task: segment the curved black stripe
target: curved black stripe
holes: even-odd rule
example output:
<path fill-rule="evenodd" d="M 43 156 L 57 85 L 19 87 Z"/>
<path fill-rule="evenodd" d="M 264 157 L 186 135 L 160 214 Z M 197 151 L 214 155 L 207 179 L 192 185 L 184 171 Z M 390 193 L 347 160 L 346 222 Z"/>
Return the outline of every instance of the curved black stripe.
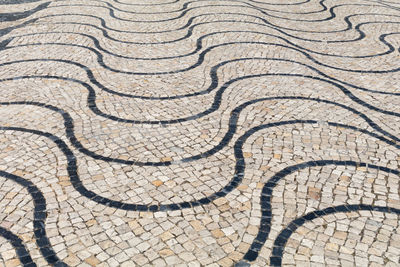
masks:
<path fill-rule="evenodd" d="M 160 3 L 144 4 L 131 3 L 127 3 L 117 0 L 112 0 L 115 2 L 121 4 L 132 6 L 154 6 L 167 5 L 179 2 L 181 0 L 175 0 L 168 2 L 164 3 Z"/>
<path fill-rule="evenodd" d="M 349 20 L 353 17 L 369 15 L 376 16 L 376 15 L 394 17 L 400 17 L 400 16 L 388 14 L 370 13 L 353 14 L 342 18 L 347 26 L 342 29 L 331 31 L 308 31 L 298 30 L 290 28 L 285 28 L 272 24 L 267 20 L 265 18 L 253 15 L 243 13 L 223 12 L 215 12 L 213 13 L 206 13 L 190 17 L 185 25 L 181 26 L 177 28 L 173 29 L 158 31 L 131 31 L 119 30 L 111 28 L 106 25 L 106 21 L 102 18 L 97 16 L 77 13 L 68 13 L 49 15 L 42 16 L 37 18 L 38 20 L 51 17 L 78 16 L 93 18 L 100 20 L 101 24 L 103 28 L 117 32 L 140 34 L 146 34 L 165 33 L 179 31 L 187 28 L 193 23 L 194 19 L 205 16 L 222 15 L 231 15 L 248 17 L 257 19 L 263 22 L 265 24 L 260 24 L 275 30 L 287 36 L 297 39 L 305 41 L 320 42 L 336 42 L 336 41 L 312 39 L 308 39 L 285 32 L 284 30 L 287 30 L 304 33 L 304 32 L 313 33 L 333 33 L 346 32 L 353 29 L 353 23 Z M 398 23 L 400 22 L 383 21 L 379 23 Z M 377 22 L 369 22 L 365 23 L 359 23 L 362 25 Z M 354 29 L 359 32 L 359 27 L 355 26 Z M 364 33 L 360 33 L 361 35 Z"/>
<path fill-rule="evenodd" d="M 210 24 L 219 23 L 223 23 L 227 22 L 228 23 L 249 24 L 261 26 L 266 26 L 266 25 L 259 23 L 248 21 L 240 21 L 230 19 L 232 20 L 219 20 L 196 23 L 192 25 L 190 23 L 187 33 L 182 37 L 177 38 L 172 40 L 155 42 L 138 42 L 125 40 L 121 40 L 110 36 L 107 30 L 113 31 L 116 29 L 106 28 L 104 27 L 102 28 L 92 24 L 87 23 L 71 22 L 54 22 L 54 24 L 61 25 L 79 25 L 92 27 L 102 32 L 103 36 L 108 39 L 113 41 L 127 44 L 144 45 L 165 44 L 178 42 L 187 39 L 193 35 L 193 30 L 199 26 Z M 122 33 L 133 33 L 131 32 L 125 31 Z M 12 38 L 14 37 L 9 37 Z"/>
<path fill-rule="evenodd" d="M 306 30 L 302 30 L 285 27 L 274 24 L 271 23 L 264 19 L 264 22 L 269 25 L 277 29 L 283 30 L 287 30 L 296 32 L 307 33 L 319 33 L 317 34 L 325 33 L 323 34 L 332 33 L 336 33 L 343 32 L 347 31 L 351 29 L 353 25 L 349 18 L 351 18 L 359 16 L 383 16 L 399 18 L 400 16 L 396 15 L 389 14 L 373 13 L 357 13 L 359 14 L 355 14 L 349 15 L 343 18 L 343 19 L 347 26 L 346 28 L 342 29 L 327 31 L 322 31 Z M 387 22 L 388 23 L 392 23 L 392 22 Z M 393 22 L 394 23 L 396 23 L 397 22 Z"/>
<path fill-rule="evenodd" d="M 305 223 L 324 216 L 337 213 L 342 213 L 359 211 L 363 210 L 372 211 L 392 213 L 400 215 L 400 209 L 382 206 L 375 206 L 369 205 L 362 204 L 358 205 L 342 205 L 326 208 L 322 210 L 317 210 L 309 213 L 290 222 L 286 228 L 282 230 L 276 239 L 275 238 L 272 254 L 270 258 L 270 266 L 282 266 L 282 259 L 284 247 L 291 236 L 297 229 Z"/>
<path fill-rule="evenodd" d="M 246 14 L 241 13 L 217 12 L 211 13 L 205 13 L 190 17 L 187 22 L 187 23 L 182 26 L 178 27 L 179 28 L 157 31 L 148 31 L 150 30 L 142 31 L 122 30 L 111 28 L 107 26 L 106 22 L 103 18 L 98 16 L 78 13 L 69 13 L 57 14 L 47 15 L 36 18 L 38 20 L 47 18 L 58 17 L 62 17 L 75 16 L 93 18 L 99 20 L 102 27 L 105 29 L 121 33 L 142 34 L 157 34 L 174 32 L 182 30 L 187 28 L 192 24 L 195 19 L 200 18 L 205 16 L 224 15 L 232 15 L 246 17 L 257 18 L 263 20 L 261 17 L 254 16 Z M 73 24 L 76 22 L 68 22 L 68 24 Z M 264 24 L 259 24 L 261 25 L 269 26 Z M 65 23 L 64 21 L 60 23 Z"/>
<path fill-rule="evenodd" d="M 24 27 L 28 25 L 37 21 L 37 19 L 32 19 L 18 25 L 12 26 L 6 28 L 0 29 L 0 37 L 2 37 L 7 34 L 11 32 L 12 30 Z M 3 40 L 2 44 L 4 42 Z M 0 49 L 1 51 L 1 46 Z M 5 41 L 7 41 L 6 39 Z M 10 39 L 9 41 L 11 41 Z"/>
<path fill-rule="evenodd" d="M 212 82 L 208 89 L 198 92 L 179 96 L 159 97 L 150 97 L 134 96 L 117 92 L 105 87 L 96 80 L 92 72 L 85 66 L 79 63 L 67 60 L 43 59 L 37 59 L 16 61 L 0 64 L 0 66 L 4 66 L 17 63 L 41 61 L 52 61 L 70 64 L 77 66 L 85 70 L 90 81 L 104 91 L 125 97 L 129 97 L 142 99 L 159 100 L 177 99 L 179 98 L 195 96 L 208 93 L 217 88 L 218 84 L 217 70 L 222 66 L 231 62 L 253 59 L 268 60 L 273 60 L 291 62 L 305 66 L 322 75 L 327 76 L 319 70 L 302 63 L 295 61 L 281 59 L 267 58 L 247 58 L 243 59 L 232 60 L 223 62 L 211 68 L 210 75 Z M 368 108 L 384 114 L 399 117 L 399 113 L 381 109 L 366 102 L 357 97 L 346 88 L 340 84 L 321 78 L 303 75 L 305 77 L 326 82 L 338 88 L 348 97 L 353 101 Z M 347 83 L 338 80 L 328 76 L 329 79 L 337 81 L 357 89 L 362 89 L 361 87 L 353 86 Z M 96 114 L 100 115 L 103 113 L 98 111 L 95 105 L 90 106 Z M 290 74 L 280 73 L 273 75 L 288 76 L 294 76 L 298 74 Z M 124 122 L 131 123 L 138 122 L 133 120 L 124 120 Z M 89 97 L 96 97 L 94 91 Z M 240 77 L 233 80 L 245 79 L 245 77 Z M 222 86 L 218 92 L 223 92 L 224 90 Z M 215 105 L 216 100 L 218 100 L 216 95 L 213 105 Z M 57 76 L 45 76 L 52 78 L 57 78 Z M 84 86 L 88 89 L 92 88 L 89 86 Z M 149 122 L 150 124 L 154 124 L 156 122 Z M 112 115 L 107 117 L 111 119 Z M 22 76 L 24 78 L 30 76 Z M 258 75 L 264 75 L 263 73 Z M 161 121 L 157 121 L 158 124 Z M 366 91 L 370 91 L 365 89 L 364 89 Z"/>
<path fill-rule="evenodd" d="M 110 89 L 106 87 L 97 81 L 94 76 L 92 71 L 86 66 L 80 63 L 73 61 L 61 59 L 31 59 L 27 60 L 21 60 L 8 62 L 0 64 L 0 66 L 7 66 L 7 65 L 25 62 L 44 61 L 51 61 L 65 63 L 74 65 L 84 70 L 87 74 L 89 80 L 101 89 L 109 93 L 125 97 L 154 100 L 168 100 L 194 96 L 206 93 L 213 89 L 210 89 L 213 85 L 207 89 L 199 92 L 182 95 L 169 96 L 163 97 L 150 97 L 121 93 Z M 344 82 L 328 75 L 317 69 L 307 64 L 293 60 L 277 58 L 272 58 L 266 57 L 264 58 L 255 57 L 251 58 L 245 58 L 230 60 L 222 62 L 217 65 L 213 66 L 210 72 L 210 76 L 211 80 L 217 79 L 216 72 L 220 67 L 229 63 L 244 60 L 272 60 L 285 62 L 289 62 L 301 65 L 327 78 L 341 83 L 359 90 L 366 91 L 373 93 L 393 95 L 400 95 L 400 93 L 390 92 L 383 92 L 379 91 L 356 86 L 346 82 Z M 209 46 L 209 51 L 218 47 L 231 45 L 231 43 L 225 43 L 210 47 Z M 204 60 L 204 54 L 199 56 L 201 64 Z M 85 46 L 73 45 L 75 46 L 90 49 L 92 49 Z M 12 40 L 6 40 L 4 45 L 6 45 Z M 56 43 L 53 45 L 64 45 L 62 44 Z M 273 43 L 269 45 L 274 45 Z M 19 47 L 17 46 L 12 48 Z"/>
<path fill-rule="evenodd" d="M 360 70 L 348 69 L 332 66 L 321 62 L 315 59 L 314 57 L 298 48 L 280 44 L 267 42 L 250 41 L 240 41 L 238 42 L 229 42 L 208 47 L 199 54 L 197 62 L 187 67 L 175 70 L 168 71 L 152 72 L 136 72 L 119 70 L 109 66 L 105 64 L 103 55 L 94 48 L 74 44 L 56 43 L 52 43 L 48 44 L 44 43 L 36 44 L 30 44 L 20 45 L 9 47 L 7 46 L 2 49 L 4 51 L 10 49 L 24 47 L 44 45 L 58 46 L 72 46 L 81 48 L 86 49 L 94 53 L 97 57 L 97 63 L 102 67 L 112 72 L 130 75 L 166 75 L 180 73 L 192 70 L 202 65 L 204 61 L 206 55 L 211 51 L 217 48 L 225 46 L 236 45 L 248 44 L 271 46 L 280 47 L 298 52 L 304 55 L 308 59 L 314 63 L 328 68 L 349 72 L 360 73 L 369 73 L 380 74 L 396 72 L 400 71 L 400 67 L 392 69 L 386 70 Z M 8 62 L 0 64 L 0 66 L 3 66 L 15 63 L 16 62 L 27 62 L 36 60 L 49 61 L 72 62 L 68 60 L 46 59 L 29 59 L 18 61 Z"/>
<path fill-rule="evenodd" d="M 270 17 L 281 19 L 289 21 L 306 22 L 320 22 L 332 20 L 336 17 L 335 9 L 342 7 L 354 6 L 359 7 L 377 7 L 391 9 L 393 8 L 385 6 L 380 5 L 366 4 L 343 4 L 332 6 L 329 10 L 329 15 L 324 18 L 316 19 L 295 19 L 288 17 L 284 17 L 271 14 L 261 8 L 255 6 L 241 1 L 234 1 L 237 2 L 247 4 L 245 5 L 220 4 L 212 5 L 207 5 L 197 6 L 189 8 L 187 6 L 188 3 L 185 3 L 184 7 L 179 15 L 175 17 L 163 19 L 153 20 L 138 20 L 128 19 L 116 16 L 114 10 L 128 13 L 139 14 L 136 12 L 131 12 L 104 6 L 97 5 L 81 4 L 55 5 L 50 8 L 60 8 L 80 6 L 99 8 L 108 10 L 109 16 L 113 18 L 118 20 L 130 22 L 149 23 L 156 23 L 176 20 L 183 17 L 190 11 L 207 7 L 223 7 L 242 8 L 246 8 L 257 11 L 263 15 Z M 282 26 L 271 24 L 276 27 L 282 28 Z M 170 12 L 163 12 L 161 13 L 172 13 Z M 161 12 L 159 12 L 155 14 L 160 14 Z M 141 13 L 144 14 L 150 14 L 148 13 Z M 289 29 L 288 27 L 283 29 Z M 386 15 L 384 14 L 378 14 L 381 15 Z"/>
<path fill-rule="evenodd" d="M 117 0 L 112 0 L 115 2 L 121 4 L 132 6 L 149 6 L 166 5 L 171 4 L 179 2 L 179 0 L 175 0 L 171 2 L 163 3 L 144 4 L 139 4 L 127 3 Z M 252 0 L 248 0 L 248 1 L 261 4 L 270 5 L 282 5 L 287 6 L 296 5 L 300 5 L 312 1 L 310 0 L 306 0 L 302 2 L 294 3 L 283 4 L 277 3 L 269 3 Z"/>
<path fill-rule="evenodd" d="M 96 107 L 96 95 L 94 89 L 89 85 L 80 81 L 67 78 L 51 77 L 58 79 L 76 82 L 88 89 L 89 93 L 87 98 L 88 106 L 95 114 L 118 122 L 149 124 L 174 124 L 197 119 L 210 114 L 219 109 L 223 93 L 232 83 L 245 79 L 267 76 L 301 77 L 326 82 L 344 90 L 341 86 L 320 78 L 295 74 L 276 74 L 270 73 L 268 74 L 253 75 L 236 78 L 224 84 L 218 91 L 215 96 L 212 106 L 204 111 L 188 117 L 162 121 L 142 121 L 122 119 L 115 116 L 103 113 Z M 227 132 L 221 141 L 216 146 L 209 150 L 201 153 L 197 155 L 182 159 L 180 161 L 188 162 L 213 155 L 219 151 L 230 142 L 237 129 L 237 122 L 241 111 L 250 105 L 258 102 L 277 99 L 283 99 L 306 100 L 335 105 L 345 109 L 357 115 L 368 123 L 372 128 L 395 141 L 400 143 L 400 139 L 397 136 L 393 135 L 382 129 L 366 115 L 350 107 L 331 101 L 314 98 L 298 97 L 273 97 L 257 99 L 247 102 L 235 108 L 231 113 L 229 121 L 229 127 Z M 60 113 L 63 117 L 66 134 L 71 143 L 81 152 L 93 158 L 98 159 L 132 165 L 145 166 L 151 165 L 160 166 L 169 165 L 173 161 L 159 162 L 144 162 L 133 160 L 124 160 L 117 158 L 105 157 L 97 154 L 85 148 L 77 139 L 74 132 L 74 123 L 72 118 L 69 113 L 57 107 L 39 102 L 25 101 L 17 102 L 0 102 L 0 105 L 32 105 L 45 108 Z M 22 78 L 30 78 L 29 76 Z"/>
<path fill-rule="evenodd" d="M 349 56 L 337 54 L 324 53 L 309 49 L 292 42 L 283 37 L 277 35 L 256 31 L 234 30 L 228 31 L 221 31 L 209 33 L 201 36 L 196 40 L 196 47 L 190 52 L 173 56 L 153 57 L 134 57 L 117 54 L 106 49 L 101 46 L 100 42 L 96 37 L 89 34 L 76 32 L 69 32 L 65 31 L 59 32 L 44 32 L 16 35 L 8 38 L 8 42 L 16 38 L 41 35 L 56 34 L 68 34 L 79 35 L 90 39 L 98 50 L 107 54 L 117 57 L 126 59 L 150 61 L 159 60 L 175 59 L 178 58 L 187 57 L 195 54 L 203 48 L 203 40 L 210 36 L 231 33 L 245 33 L 269 36 L 283 41 L 290 45 L 310 53 L 331 57 L 350 58 L 369 58 L 387 55 L 395 51 L 395 48 L 390 43 L 385 40 L 386 37 L 399 34 L 400 32 L 393 32 L 380 35 L 378 40 L 388 48 L 386 51 L 369 55 Z M 186 35 L 183 37 L 175 40 L 149 43 L 139 42 L 129 42 L 123 41 L 113 38 L 105 37 L 108 39 L 117 42 L 125 44 L 148 45 L 174 43 L 188 38 L 192 34 L 192 30 L 200 24 L 197 24 L 190 27 L 189 31 L 190 35 Z M 85 48 L 91 50 L 88 46 L 64 43 L 52 42 L 47 42 L 45 43 L 41 42 L 39 43 L 33 43 L 22 45 L 20 44 L 16 46 L 8 46 L 7 49 L 24 46 L 43 45 L 59 45 Z M 216 22 L 205 22 L 201 25 L 213 23 Z M 342 42 L 347 42 L 350 40 L 342 40 Z M 361 37 L 365 39 L 365 36 Z"/>
<path fill-rule="evenodd" d="M 11 21 L 13 21 L 23 19 L 28 17 L 32 15 L 37 12 L 47 8 L 49 6 L 50 2 L 46 2 L 46 3 L 41 4 L 35 8 L 23 12 L 5 13 L 0 13 L 0 22 Z M 1 1 L 0 3 L 1 5 Z"/>
<path fill-rule="evenodd" d="M 248 79 L 273 76 L 290 77 L 299 77 L 324 82 L 334 86 L 346 93 L 346 89 L 342 86 L 331 81 L 312 76 L 296 74 L 274 73 L 267 73 L 265 74 L 258 74 L 239 77 L 231 80 L 222 85 L 218 90 L 215 96 L 212 105 L 207 109 L 191 116 L 172 119 L 171 120 L 143 121 L 122 118 L 112 115 L 104 113 L 97 107 L 95 90 L 88 84 L 79 80 L 55 76 L 26 76 L 9 78 L 0 80 L 2 82 L 12 80 L 36 78 L 54 79 L 74 82 L 80 84 L 88 90 L 87 105 L 91 111 L 98 115 L 111 120 L 124 123 L 143 124 L 159 124 L 164 125 L 180 123 L 201 118 L 218 110 L 221 104 L 223 94 L 227 88 L 237 81 Z M 369 124 L 372 128 L 386 136 L 400 143 L 400 138 L 386 131 L 381 128 L 367 116 L 355 109 L 342 104 L 327 100 L 316 98 L 312 98 L 297 96 L 283 96 L 281 97 L 271 97 L 261 98 L 249 101 L 234 109 L 233 114 L 242 112 L 241 111 L 246 107 L 257 102 L 270 100 L 285 99 L 300 100 L 315 101 L 321 103 L 332 104 L 347 110 L 357 115 Z M 47 108 L 62 114 L 68 114 L 66 111 L 51 105 L 42 104 L 38 102 L 29 102 L 22 101 L 18 102 L 0 102 L 0 105 L 20 104 L 21 105 L 34 105 Z M 229 128 L 229 132 L 235 132 L 236 130 L 237 117 L 233 115 L 230 120 L 229 125 L 236 128 Z M 73 124 L 72 117 L 68 115 L 68 117 L 64 117 L 65 125 L 70 125 L 69 121 Z M 229 142 L 230 138 L 225 140 Z"/>
<path fill-rule="evenodd" d="M 259 10 L 256 8 L 251 7 L 244 5 L 233 5 L 225 4 L 227 5 L 219 4 L 217 5 L 207 5 L 199 6 L 188 8 L 182 12 L 178 16 L 171 18 L 162 19 L 154 20 L 139 20 L 127 19 L 120 17 L 116 16 L 113 9 L 104 6 L 92 5 L 81 5 L 83 6 L 88 6 L 103 9 L 105 9 L 109 11 L 109 16 L 114 19 L 121 21 L 136 23 L 157 23 L 174 21 L 184 17 L 189 11 L 210 7 L 230 7 L 235 8 L 233 7 L 244 8 L 249 8 L 253 10 Z M 51 8 L 55 8 L 59 7 L 63 8 L 66 6 L 62 5 L 58 5 L 60 6 L 54 6 Z M 69 7 L 75 5 L 66 5 Z"/>
<path fill-rule="evenodd" d="M 138 14 L 142 15 L 147 14 L 151 15 L 164 14 L 168 14 L 183 11 L 187 9 L 189 5 L 193 3 L 206 2 L 210 2 L 227 1 L 225 0 L 201 0 L 191 1 L 185 2 L 181 8 L 174 10 L 167 11 L 151 12 L 138 12 L 119 8 L 115 6 L 108 2 L 100 0 L 88 0 L 93 1 L 97 3 L 99 2 L 105 4 L 114 10 L 120 11 L 125 13 L 134 14 Z M 236 0 L 230 0 L 230 2 L 246 4 L 246 5 L 260 9 L 278 13 L 282 13 L 295 15 L 295 14 L 299 15 L 299 14 L 303 15 L 310 14 L 320 13 L 327 10 L 327 7 L 323 3 L 327 0 L 322 0 L 318 3 L 321 7 L 320 10 L 304 12 L 290 12 L 283 10 L 277 10 L 264 7 L 257 6 L 244 1 Z M 62 2 L 66 0 L 56 0 L 53 2 Z M 75 4 L 73 6 L 79 6 L 81 5 Z M 84 3 L 82 6 L 86 6 Z M 56 6 L 61 6 L 60 4 Z M 375 6 L 380 6 L 379 4 Z M 66 6 L 68 5 L 63 5 Z"/>
<path fill-rule="evenodd" d="M 53 265 L 60 266 L 68 266 L 60 260 L 52 248 L 46 234 L 45 221 L 47 217 L 46 206 L 46 201 L 43 195 L 39 189 L 31 182 L 21 177 L 0 170 L 0 176 L 13 181 L 26 188 L 28 192 L 31 196 L 33 200 L 34 206 L 34 214 L 33 224 L 34 230 L 35 240 L 39 248 L 41 253 L 48 263 Z"/>
<path fill-rule="evenodd" d="M 108 2 L 100 0 L 89 0 L 97 3 L 99 2 L 104 4 L 108 6 L 109 8 L 108 10 L 112 9 L 114 11 L 119 11 L 125 13 L 142 15 L 146 15 L 146 14 L 150 15 L 169 14 L 184 11 L 188 9 L 189 9 L 189 5 L 193 3 L 206 2 L 211 2 L 213 3 L 221 1 L 227 1 L 225 0 L 203 0 L 189 1 L 183 4 L 184 5 L 180 8 L 175 10 L 166 11 L 150 12 L 140 12 L 122 9 L 115 6 Z M 101 7 L 105 8 L 107 7 L 97 5 L 81 4 L 73 4 L 69 5 L 57 5 L 52 7 L 58 7 L 77 6 L 82 6 Z M 248 3 L 244 1 L 236 0 L 229 0 L 231 1 L 229 2 L 246 4 L 248 6 L 253 6 L 257 8 L 257 7 Z M 65 0 L 57 0 L 54 2 L 62 2 Z M 236 5 L 232 5 L 230 6 L 234 6 Z"/>
<path fill-rule="evenodd" d="M 120 93 L 112 90 L 102 85 L 95 79 L 93 74 L 89 68 L 79 63 L 73 61 L 52 59 L 51 61 L 56 61 L 75 65 L 85 70 L 89 79 L 100 88 L 110 93 L 125 97 L 139 98 L 141 99 L 164 100 L 193 96 L 198 93 L 174 96 L 160 97 L 149 97 L 133 95 L 124 93 Z M 325 77 L 356 89 L 373 93 L 392 95 L 400 95 L 400 93 L 390 92 L 383 92 L 353 85 L 330 76 L 313 67 L 308 65 L 301 62 L 291 60 L 274 58 L 270 58 L 243 58 L 243 60 L 252 59 L 257 59 L 278 60 L 295 63 L 304 66 Z M 387 51 L 381 54 L 382 55 L 392 52 L 394 48 L 391 44 L 385 41 L 386 37 L 393 34 L 399 34 L 397 33 L 391 33 L 387 34 L 382 34 L 379 39 L 382 43 L 389 47 Z M 197 40 L 197 45 L 196 45 L 199 50 L 202 48 L 202 38 L 209 35 L 204 35 Z M 275 35 L 269 34 L 265 34 L 267 35 L 279 38 L 287 42 L 291 45 L 297 46 L 293 43 L 292 43 L 286 39 Z M 217 47 L 228 45 L 230 45 L 233 43 L 224 43 L 208 48 L 207 49 L 211 50 Z M 213 67 L 213 69 L 218 67 L 228 62 L 233 62 L 237 60 L 232 60 L 223 62 Z M 20 61 L 16 61 L 2 64 L 5 65 L 17 63 L 24 62 L 24 60 Z M 5 47 L 12 39 L 8 39 L 4 41 L 3 50 Z M 70 45 L 83 48 L 88 49 L 92 51 L 92 49 L 86 46 Z M 69 45 L 71 44 L 54 43 L 54 45 Z M 202 60 L 202 54 L 200 54 L 199 59 L 201 63 L 203 62 L 204 58 Z M 9 49 L 19 47 L 18 45 L 14 47 L 8 47 Z M 319 53 L 322 55 L 330 56 L 329 54 Z M 297 47 L 300 49 L 307 50 L 300 46 Z M 398 113 L 390 113 L 389 115 L 395 115 Z M 177 58 L 182 56 L 169 57 L 172 58 Z M 274 45 L 274 43 L 267 43 L 270 45 Z M 50 61 L 47 59 L 43 59 L 43 61 Z M 287 46 L 283 46 L 286 48 L 292 48 Z M 210 74 L 211 78 L 215 76 Z M 42 59 L 34 59 L 39 61 Z M 38 44 L 30 44 L 33 45 L 40 45 Z M 145 60 L 145 57 L 140 59 Z M 98 52 L 94 50 L 94 53 Z M 154 59 L 160 59 L 159 57 Z M 294 48 L 296 51 L 298 50 Z"/>
<path fill-rule="evenodd" d="M 309 2 L 312 0 L 306 0 L 298 2 L 292 3 L 282 3 L 278 1 L 273 3 L 269 3 L 264 1 L 248 0 L 248 1 L 260 4 L 270 5 L 279 6 L 288 6 L 301 5 Z"/>
<path fill-rule="evenodd" d="M 22 240 L 16 235 L 4 228 L 0 226 L 0 236 L 1 236 L 9 241 L 14 248 L 19 259 L 19 260 L 24 267 L 35 267 L 37 266 L 33 261 Z"/>
<path fill-rule="evenodd" d="M 299 170 L 312 167 L 320 167 L 329 165 L 363 167 L 367 166 L 367 164 L 362 162 L 348 161 L 326 160 L 319 160 L 315 161 L 310 161 L 287 167 L 282 170 L 278 172 L 267 181 L 264 185 L 261 195 L 260 199 L 261 209 L 261 218 L 260 225 L 258 233 L 251 246 L 245 255 L 243 259 L 250 261 L 254 261 L 258 256 L 260 250 L 264 244 L 268 237 L 271 229 L 272 214 L 271 203 L 272 194 L 275 187 L 279 181 L 283 179 L 287 176 Z M 371 164 L 368 164 L 368 168 L 375 169 L 385 172 L 400 175 L 400 170 L 392 169 Z"/>
<path fill-rule="evenodd" d="M 399 3 L 388 2 L 390 1 L 385 1 L 379 0 L 381 1 L 375 1 L 378 3 L 387 7 L 389 7 L 395 10 L 400 11 L 400 6 L 398 7 L 390 5 L 393 4 L 397 4 Z"/>
<path fill-rule="evenodd" d="M 27 129 L 19 127 L 4 127 L 0 126 L 0 130 L 26 132 L 45 137 L 54 142 L 66 157 L 68 166 L 67 170 L 72 185 L 80 194 L 100 204 L 124 210 L 139 211 L 147 211 L 154 212 L 158 211 L 177 210 L 208 204 L 221 197 L 225 196 L 237 187 L 241 182 L 244 176 L 245 164 L 242 148 L 245 141 L 252 135 L 259 130 L 271 128 L 279 126 L 297 124 L 314 124 L 319 122 L 315 120 L 294 120 L 290 121 L 283 121 L 261 125 L 248 130 L 245 134 L 238 138 L 234 146 L 234 154 L 236 159 L 235 172 L 232 179 L 221 189 L 217 192 L 197 200 L 191 201 L 186 201 L 178 203 L 155 205 L 157 204 L 144 205 L 146 204 L 135 204 L 112 200 L 101 196 L 86 188 L 82 183 L 77 172 L 77 161 L 72 151 L 64 141 L 58 137 L 49 133 L 31 129 Z M 382 137 L 363 129 L 343 124 L 327 122 L 330 126 L 340 127 L 363 133 L 382 141 L 389 145 L 393 146 L 399 149 L 400 147 L 392 142 Z M 252 245 L 250 253 L 258 253 Z M 351 164 L 351 161 L 344 161 L 343 164 Z M 275 175 L 282 177 L 282 171 Z M 329 164 L 334 161 L 328 161 L 323 164 Z M 287 169 L 292 167 L 288 167 L 283 172 L 288 173 Z M 388 168 L 380 167 L 383 171 Z M 255 246 L 258 248 L 258 240 Z M 104 160 L 103 157 L 98 159 Z M 264 187 L 268 186 L 268 182 Z M 313 163 L 309 166 L 314 166 Z M 202 155 L 205 157 L 209 155 Z M 262 219 L 265 219 L 263 215 Z"/>
<path fill-rule="evenodd" d="M 386 3 L 393 4 L 400 4 L 399 2 L 395 2 L 384 0 L 379 0 L 378 2 Z"/>
<path fill-rule="evenodd" d="M 263 7 L 243 1 L 235 0 L 228 0 L 231 2 L 238 2 L 257 8 L 273 12 L 288 14 L 299 15 L 303 15 L 319 13 L 327 10 L 327 8 L 324 3 L 327 0 L 322 0 L 318 3 L 321 8 L 322 9 L 312 11 L 302 12 L 292 12 L 284 10 L 271 9 L 269 8 Z M 158 13 L 159 12 L 152 13 L 148 12 L 150 13 L 139 13 L 142 14 L 159 14 L 162 12 Z M 177 12 L 182 10 L 175 10 L 171 12 Z M 115 6 L 109 5 L 110 7 L 114 7 Z M 98 1 L 96 0 L 89 0 L 92 1 Z M 211 1 L 209 0 L 203 0 L 205 1 Z M 184 5 L 182 9 L 186 6 Z M 220 0 L 223 1 L 227 1 L 225 0 Z M 193 1 L 196 2 L 200 2 L 198 1 Z M 121 11 L 123 11 L 122 8 Z M 61 1 L 63 0 L 58 0 Z"/>
<path fill-rule="evenodd" d="M 43 0 L 0 0 L 0 5 L 10 5 L 21 4 L 32 3 L 41 1 Z"/>

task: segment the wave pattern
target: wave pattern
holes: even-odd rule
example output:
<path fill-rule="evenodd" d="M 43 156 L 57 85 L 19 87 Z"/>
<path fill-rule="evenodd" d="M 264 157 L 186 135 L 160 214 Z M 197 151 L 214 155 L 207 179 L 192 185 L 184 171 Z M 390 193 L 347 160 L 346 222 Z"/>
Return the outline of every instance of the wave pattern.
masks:
<path fill-rule="evenodd" d="M 335 265 L 398 265 L 400 261 L 400 134 L 400 5 L 396 1 L 348 0 L 261 1 L 249 0 L 130 0 L 54 0 L 0 0 L 0 260 L 7 266 L 176 266 L 295 266 L 304 264 Z"/>

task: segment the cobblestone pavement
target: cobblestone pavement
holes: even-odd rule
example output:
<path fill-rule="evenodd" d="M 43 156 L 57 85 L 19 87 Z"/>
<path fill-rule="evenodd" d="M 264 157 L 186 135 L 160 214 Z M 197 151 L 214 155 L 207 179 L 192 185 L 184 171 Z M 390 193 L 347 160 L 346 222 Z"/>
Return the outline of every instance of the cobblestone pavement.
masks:
<path fill-rule="evenodd" d="M 0 0 L 0 264 L 7 266 L 366 266 L 400 266 L 400 1 L 395 0 L 16 0 Z"/>

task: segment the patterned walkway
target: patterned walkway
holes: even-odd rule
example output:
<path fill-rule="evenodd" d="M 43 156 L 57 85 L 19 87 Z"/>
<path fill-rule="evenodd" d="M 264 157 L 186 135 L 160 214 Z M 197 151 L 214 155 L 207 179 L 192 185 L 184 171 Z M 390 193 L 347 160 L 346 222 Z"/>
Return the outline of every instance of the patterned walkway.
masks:
<path fill-rule="evenodd" d="M 400 0 L 38 0 L 0 0 L 0 265 L 7 266 L 362 266 L 400 266 Z"/>

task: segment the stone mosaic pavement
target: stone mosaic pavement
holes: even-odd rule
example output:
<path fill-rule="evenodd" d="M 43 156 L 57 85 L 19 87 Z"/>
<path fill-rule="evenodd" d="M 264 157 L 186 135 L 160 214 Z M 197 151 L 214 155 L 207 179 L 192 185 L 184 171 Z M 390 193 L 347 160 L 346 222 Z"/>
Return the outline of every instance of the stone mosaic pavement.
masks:
<path fill-rule="evenodd" d="M 400 261 L 400 53 L 400 1 L 395 0 L 7 0 L 0 0 L 0 266 L 360 266 L 400 266 Z"/>

